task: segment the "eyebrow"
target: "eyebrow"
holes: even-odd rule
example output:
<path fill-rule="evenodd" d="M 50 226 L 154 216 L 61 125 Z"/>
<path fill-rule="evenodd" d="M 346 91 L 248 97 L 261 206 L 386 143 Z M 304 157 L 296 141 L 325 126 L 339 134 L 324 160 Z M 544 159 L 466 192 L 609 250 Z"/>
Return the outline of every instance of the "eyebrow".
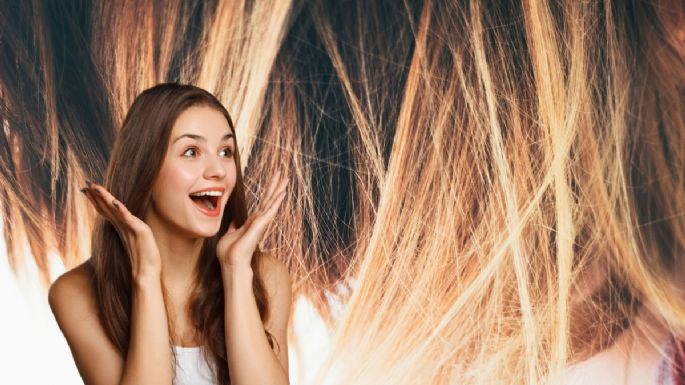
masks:
<path fill-rule="evenodd" d="M 199 135 L 193 134 L 182 134 L 173 141 L 172 143 L 174 143 L 181 139 L 181 138 L 186 137 L 193 139 L 194 139 L 205 142 L 207 141 L 205 137 Z M 233 134 L 229 133 L 222 137 L 220 141 L 225 141 L 233 137 Z"/>

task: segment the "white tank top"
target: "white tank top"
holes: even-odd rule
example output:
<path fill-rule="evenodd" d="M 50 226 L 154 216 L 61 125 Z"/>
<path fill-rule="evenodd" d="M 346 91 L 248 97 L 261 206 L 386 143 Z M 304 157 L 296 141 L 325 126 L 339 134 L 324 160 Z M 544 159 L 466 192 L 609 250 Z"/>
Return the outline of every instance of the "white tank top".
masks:
<path fill-rule="evenodd" d="M 215 381 L 214 376 L 210 368 L 207 364 L 202 355 L 201 347 L 185 347 L 173 346 L 176 356 L 176 367 L 173 385 L 215 385 Z"/>

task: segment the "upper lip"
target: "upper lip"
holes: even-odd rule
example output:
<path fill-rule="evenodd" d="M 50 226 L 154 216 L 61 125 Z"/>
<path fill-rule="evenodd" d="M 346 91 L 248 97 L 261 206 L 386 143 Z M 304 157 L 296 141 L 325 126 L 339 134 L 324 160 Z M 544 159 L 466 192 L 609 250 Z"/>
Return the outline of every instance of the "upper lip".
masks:
<path fill-rule="evenodd" d="M 223 187 L 211 187 L 207 188 L 195 191 L 190 193 L 191 194 L 210 191 L 218 191 L 222 193 L 222 196 L 225 191 L 225 188 Z"/>

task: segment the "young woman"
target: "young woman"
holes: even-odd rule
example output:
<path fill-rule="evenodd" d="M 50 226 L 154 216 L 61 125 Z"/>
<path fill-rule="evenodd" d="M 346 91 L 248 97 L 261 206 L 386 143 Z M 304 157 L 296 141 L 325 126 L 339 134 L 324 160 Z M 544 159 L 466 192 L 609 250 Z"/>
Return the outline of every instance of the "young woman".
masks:
<path fill-rule="evenodd" d="M 91 259 L 57 279 L 50 289 L 49 301 L 58 323 L 67 340 L 79 371 L 86 384 L 288 384 L 288 365 L 286 333 L 291 291 L 288 270 L 277 259 L 259 251 L 258 244 L 285 195 L 286 179 L 277 172 L 264 191 L 254 212 L 248 216 L 234 129 L 229 114 L 217 99 L 206 91 L 190 85 L 162 84 L 144 91 L 136 98 L 126 117 L 116 140 L 103 185 L 90 183 L 82 190 L 101 216 L 94 232 Z"/>

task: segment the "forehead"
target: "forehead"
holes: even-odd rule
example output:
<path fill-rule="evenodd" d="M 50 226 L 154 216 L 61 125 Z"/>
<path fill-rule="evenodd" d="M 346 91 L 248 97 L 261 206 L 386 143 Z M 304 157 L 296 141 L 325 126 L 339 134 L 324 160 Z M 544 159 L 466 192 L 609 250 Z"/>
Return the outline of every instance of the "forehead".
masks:
<path fill-rule="evenodd" d="M 213 108 L 206 106 L 192 106 L 183 111 L 176 120 L 172 128 L 171 137 L 172 142 L 177 137 L 184 134 L 193 134 L 200 135 L 211 141 L 218 140 L 227 133 L 232 133 L 228 122 L 223 114 L 219 111 Z"/>

